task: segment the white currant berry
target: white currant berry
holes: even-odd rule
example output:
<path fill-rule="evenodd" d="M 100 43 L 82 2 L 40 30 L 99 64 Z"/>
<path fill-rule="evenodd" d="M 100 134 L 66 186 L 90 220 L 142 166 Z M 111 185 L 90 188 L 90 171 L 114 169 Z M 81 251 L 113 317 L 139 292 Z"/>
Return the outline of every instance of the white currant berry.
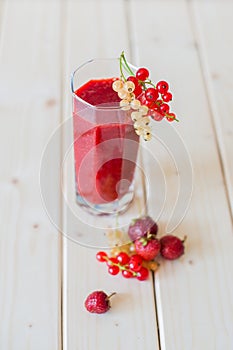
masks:
<path fill-rule="evenodd" d="M 148 109 L 149 109 L 147 106 L 143 105 L 139 108 L 139 111 L 143 114 L 141 115 L 146 115 L 148 113 Z"/>
<path fill-rule="evenodd" d="M 126 90 L 122 89 L 121 88 L 118 92 L 118 94 L 119 98 L 123 99 L 127 99 L 130 98 L 129 94 Z"/>
<path fill-rule="evenodd" d="M 123 81 L 118 79 L 119 80 L 115 80 L 112 85 L 113 90 L 117 92 L 121 90 L 122 89 L 124 85 Z"/>
<path fill-rule="evenodd" d="M 143 117 L 141 121 L 143 122 L 143 124 L 147 126 L 148 124 L 149 126 L 150 121 L 149 117 Z"/>
<path fill-rule="evenodd" d="M 120 101 L 120 107 L 124 110 L 129 110 L 130 108 L 130 102 L 128 100 L 124 99 Z"/>
<path fill-rule="evenodd" d="M 152 137 L 151 133 L 147 132 L 148 133 L 143 132 L 143 139 L 146 141 L 150 141 Z"/>
<path fill-rule="evenodd" d="M 131 107 L 136 110 L 138 110 L 140 108 L 141 104 L 139 100 L 135 99 L 131 102 Z"/>
<path fill-rule="evenodd" d="M 139 136 L 143 135 L 144 131 L 143 132 L 143 128 L 135 128 L 135 133 Z"/>
<path fill-rule="evenodd" d="M 132 81 L 128 81 L 124 83 L 124 88 L 123 86 L 124 90 L 125 90 L 130 93 L 132 93 L 135 89 L 135 85 Z"/>
<path fill-rule="evenodd" d="M 140 129 L 140 128 L 144 129 L 145 125 L 142 120 L 143 118 L 142 116 L 141 118 L 136 121 L 135 120 L 134 127 L 136 129 Z"/>
<path fill-rule="evenodd" d="M 131 119 L 135 122 L 142 117 L 141 113 L 136 111 L 135 111 L 131 113 Z"/>

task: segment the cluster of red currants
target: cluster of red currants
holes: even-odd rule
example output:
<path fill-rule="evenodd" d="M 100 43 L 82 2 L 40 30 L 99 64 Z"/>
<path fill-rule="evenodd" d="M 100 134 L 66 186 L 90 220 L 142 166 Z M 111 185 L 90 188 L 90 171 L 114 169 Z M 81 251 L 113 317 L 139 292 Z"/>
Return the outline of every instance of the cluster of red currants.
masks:
<path fill-rule="evenodd" d="M 169 91 L 169 84 L 165 81 L 159 81 L 155 86 L 149 79 L 148 81 L 149 75 L 149 71 L 145 68 L 139 68 L 136 73 L 136 76 L 129 76 L 126 81 L 132 81 L 135 86 L 134 94 L 138 98 L 142 105 L 147 106 L 149 110 L 148 113 L 153 119 L 157 121 L 161 121 L 165 116 L 168 121 L 172 121 L 177 120 L 176 115 L 170 112 L 170 107 L 168 104 L 172 99 L 172 95 Z M 153 86 L 148 88 L 147 85 Z"/>
<path fill-rule="evenodd" d="M 127 62 L 123 51 L 120 57 L 120 66 L 121 78 L 113 83 L 113 88 L 118 94 L 118 95 L 122 100 L 120 106 L 126 110 L 131 108 L 138 111 L 133 113 L 132 118 L 134 122 L 140 119 L 140 123 L 142 123 L 143 119 L 149 116 L 156 121 L 160 121 L 165 118 L 170 122 L 175 120 L 178 121 L 175 114 L 170 111 L 170 107 L 168 103 L 172 100 L 172 94 L 169 90 L 169 84 L 165 81 L 159 81 L 156 85 L 149 78 L 149 72 L 147 68 L 140 68 L 134 73 Z M 139 131 L 140 135 L 140 128 L 136 127 Z"/>
<path fill-rule="evenodd" d="M 100 262 L 106 262 L 106 263 L 108 267 L 108 273 L 112 275 L 116 275 L 120 272 L 121 272 L 123 277 L 127 278 L 131 278 L 135 277 L 139 280 L 142 281 L 147 279 L 149 275 L 149 272 L 147 268 L 143 266 L 143 259 L 140 255 L 136 254 L 130 256 L 126 253 L 125 252 L 121 252 L 115 257 L 109 257 L 106 252 L 101 251 L 96 254 L 96 259 Z"/>

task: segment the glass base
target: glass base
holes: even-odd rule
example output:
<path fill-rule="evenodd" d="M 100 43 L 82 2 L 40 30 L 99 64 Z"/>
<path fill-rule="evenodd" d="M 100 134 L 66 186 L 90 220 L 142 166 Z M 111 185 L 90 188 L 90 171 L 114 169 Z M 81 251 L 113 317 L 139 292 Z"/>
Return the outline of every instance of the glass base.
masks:
<path fill-rule="evenodd" d="M 77 204 L 90 213 L 90 214 L 99 216 L 108 215 L 117 215 L 117 214 L 125 212 L 133 201 L 134 195 L 134 191 L 132 190 L 126 193 L 120 200 L 116 200 L 112 202 L 101 204 L 93 204 L 87 201 L 77 193 L 76 194 L 76 200 Z"/>

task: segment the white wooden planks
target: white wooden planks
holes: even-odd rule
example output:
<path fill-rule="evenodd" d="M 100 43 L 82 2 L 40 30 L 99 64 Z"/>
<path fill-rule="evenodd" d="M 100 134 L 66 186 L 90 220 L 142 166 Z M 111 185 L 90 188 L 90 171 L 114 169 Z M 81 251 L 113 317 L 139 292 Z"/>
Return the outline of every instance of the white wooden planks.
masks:
<path fill-rule="evenodd" d="M 158 349 L 157 330 L 152 279 L 145 283 L 125 280 L 120 276 L 114 278 L 107 274 L 106 267 L 96 262 L 95 255 L 98 250 L 93 248 L 83 247 L 64 237 L 63 242 L 64 253 L 63 282 L 63 337 L 65 350 L 74 349 L 90 350 L 95 349 L 137 349 L 146 348 L 147 350 Z M 126 15 L 123 1 L 112 2 L 106 1 L 89 1 L 67 2 L 65 24 L 66 22 L 65 62 L 64 77 L 65 85 L 64 94 L 66 98 L 64 114 L 66 118 L 71 117 L 71 100 L 69 83 L 67 79 L 72 71 L 81 63 L 92 57 L 118 57 L 121 51 L 129 49 L 129 39 L 127 31 Z M 91 291 L 100 289 L 109 292 L 116 291 L 117 295 L 112 301 L 112 311 L 102 316 L 88 314 L 85 310 L 83 304 L 86 297 Z M 74 223 L 69 219 L 66 207 L 63 214 L 64 231 L 72 232 L 79 229 L 79 241 L 87 246 L 89 241 L 84 238 L 99 232 L 95 227 L 101 220 L 82 213 L 82 217 L 86 221 L 86 225 Z M 71 196 L 73 189 L 71 175 L 66 167 L 65 172 L 66 193 Z M 136 209 L 138 215 L 143 209 L 143 195 L 139 193 Z M 115 219 L 101 219 L 110 226 L 115 225 Z M 70 144 L 69 136 L 64 135 L 64 148 Z M 133 217 L 129 211 L 127 222 Z M 91 222 L 95 223 L 94 227 L 90 227 Z"/>
<path fill-rule="evenodd" d="M 165 262 L 156 276 L 155 282 L 157 306 L 162 349 L 171 350 L 190 349 L 195 350 L 232 348 L 233 344 L 232 334 L 233 314 L 232 296 L 233 292 L 232 274 L 233 270 L 233 260 L 231 252 L 233 244 L 232 227 L 228 204 L 213 127 L 210 107 L 197 51 L 198 43 L 196 45 L 192 30 L 190 14 L 185 1 L 149 1 L 145 2 L 131 1 L 131 8 L 134 36 L 134 45 L 137 49 L 139 63 L 151 68 L 152 76 L 156 79 L 166 79 L 172 82 L 172 89 L 175 94 L 174 110 L 180 115 L 181 123 L 177 127 L 183 138 L 191 156 L 194 173 L 194 190 L 190 208 L 182 223 L 174 232 L 182 237 L 184 233 L 188 235 L 186 255 L 176 262 Z M 165 233 L 165 227 L 174 205 L 177 191 L 177 174 L 169 156 L 157 140 L 147 145 L 158 155 L 161 166 L 166 171 L 168 196 L 166 205 L 161 220 L 161 233 Z M 146 168 L 153 181 L 155 192 L 149 199 L 149 210 L 152 215 L 157 202 L 155 172 L 147 161 L 148 157 L 145 155 Z M 147 15 L 147 25 L 137 20 L 137 14 L 145 11 Z M 218 51 L 218 42 L 212 41 L 212 50 Z M 214 19 L 214 5 L 208 8 Z"/>
<path fill-rule="evenodd" d="M 1 124 L 0 133 L 1 145 L 0 149 L 1 169 L 1 179 L 0 183 L 1 191 L 0 201 L 1 223 L 0 263 L 1 267 L 0 282 L 0 309 L 1 315 L 0 348 L 9 350 L 42 349 L 60 349 L 60 240 L 58 232 L 53 228 L 43 208 L 40 195 L 39 177 L 41 156 L 50 134 L 60 121 L 59 92 L 60 84 L 59 80 L 60 64 L 59 52 L 60 4 L 53 2 L 36 2 L 22 1 L 1 2 L 1 11 L 0 92 L 0 106 Z M 49 167 L 56 166 L 57 156 L 48 163 L 47 182 L 53 182 L 57 180 L 50 177 Z M 59 193 L 50 193 L 59 216 Z"/>
<path fill-rule="evenodd" d="M 195 1 L 190 4 L 190 9 L 193 15 L 193 23 L 195 34 L 198 39 L 199 45 L 200 58 L 206 86 L 208 90 L 208 95 L 210 100 L 215 128 L 222 160 L 225 177 L 232 212 L 233 214 L 233 154 L 232 150 L 233 146 L 233 109 L 232 94 L 233 90 L 232 85 L 233 60 L 232 39 L 232 28 L 231 24 L 233 19 L 233 5 L 232 1 L 225 1 L 205 2 Z"/>

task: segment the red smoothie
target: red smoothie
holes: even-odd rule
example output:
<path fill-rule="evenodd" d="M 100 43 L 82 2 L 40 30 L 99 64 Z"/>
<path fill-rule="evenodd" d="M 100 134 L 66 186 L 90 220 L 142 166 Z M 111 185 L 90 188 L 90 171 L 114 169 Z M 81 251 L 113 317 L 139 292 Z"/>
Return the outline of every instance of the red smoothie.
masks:
<path fill-rule="evenodd" d="M 93 204 L 102 204 L 111 202 L 117 199 L 121 199 L 128 191 L 133 179 L 136 161 L 139 142 L 139 138 L 136 134 L 130 116 L 130 112 L 121 110 L 119 108 L 112 108 L 113 103 L 117 107 L 120 100 L 116 92 L 113 91 L 112 86 L 113 79 L 103 79 L 99 80 L 91 80 L 74 92 L 78 98 L 74 98 L 73 114 L 74 122 L 74 150 L 76 181 L 76 189 L 78 193 L 85 200 Z"/>

